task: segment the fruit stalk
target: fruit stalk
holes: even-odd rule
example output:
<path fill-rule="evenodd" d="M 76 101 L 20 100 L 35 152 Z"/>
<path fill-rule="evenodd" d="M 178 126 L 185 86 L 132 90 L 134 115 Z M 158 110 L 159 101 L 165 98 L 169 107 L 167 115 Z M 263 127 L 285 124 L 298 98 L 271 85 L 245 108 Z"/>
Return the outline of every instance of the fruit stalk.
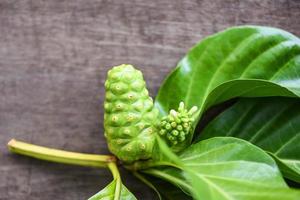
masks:
<path fill-rule="evenodd" d="M 99 168 L 108 167 L 109 163 L 116 163 L 116 158 L 111 155 L 101 155 L 81 153 L 72 152 L 68 151 L 60 150 L 44 147 L 23 142 L 13 139 L 8 142 L 8 147 L 11 152 L 19 154 L 24 155 L 38 159 L 54 162 L 67 164 L 76 165 Z"/>

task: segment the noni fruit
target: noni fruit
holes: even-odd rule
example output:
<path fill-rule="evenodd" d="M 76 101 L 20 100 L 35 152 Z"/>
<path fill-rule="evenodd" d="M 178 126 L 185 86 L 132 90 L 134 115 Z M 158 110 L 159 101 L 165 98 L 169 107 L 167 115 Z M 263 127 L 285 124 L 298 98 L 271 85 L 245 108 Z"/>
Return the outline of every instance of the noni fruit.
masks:
<path fill-rule="evenodd" d="M 105 136 L 107 139 L 108 146 L 111 152 L 116 155 L 119 159 L 125 162 L 132 162 L 141 159 L 147 159 L 151 157 L 153 147 L 155 139 L 154 132 L 156 131 L 155 126 L 158 116 L 158 110 L 154 108 L 153 101 L 148 92 L 142 73 L 131 65 L 125 64 L 113 67 L 112 69 L 108 71 L 107 79 L 105 83 L 105 87 L 106 91 L 104 107 L 105 109 L 104 120 Z"/>

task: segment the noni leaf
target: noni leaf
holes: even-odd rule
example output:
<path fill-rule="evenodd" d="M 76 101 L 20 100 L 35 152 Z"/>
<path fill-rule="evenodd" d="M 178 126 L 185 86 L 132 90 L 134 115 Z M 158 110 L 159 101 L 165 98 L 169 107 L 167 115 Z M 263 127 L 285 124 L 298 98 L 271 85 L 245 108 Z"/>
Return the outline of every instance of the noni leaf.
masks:
<path fill-rule="evenodd" d="M 113 180 L 113 181 L 99 192 L 88 199 L 89 200 L 114 200 L 116 195 L 115 193 L 116 191 L 117 180 Z M 127 189 L 125 185 L 122 184 L 121 187 L 120 195 L 120 199 L 125 200 L 137 200 L 135 196 Z"/>
<path fill-rule="evenodd" d="M 241 26 L 231 28 L 208 37 L 193 47 L 178 64 L 176 69 L 171 72 L 160 87 L 158 94 L 155 100 L 155 105 L 159 110 L 161 115 L 166 115 L 170 109 L 176 108 L 179 102 L 183 101 L 187 107 L 197 106 L 199 109 L 198 116 L 194 122 L 195 127 L 205 110 L 217 104 L 236 97 L 254 97 L 275 96 L 300 97 L 300 42 L 299 38 L 285 31 L 274 28 L 258 26 Z M 191 133 L 190 137 L 194 137 Z"/>

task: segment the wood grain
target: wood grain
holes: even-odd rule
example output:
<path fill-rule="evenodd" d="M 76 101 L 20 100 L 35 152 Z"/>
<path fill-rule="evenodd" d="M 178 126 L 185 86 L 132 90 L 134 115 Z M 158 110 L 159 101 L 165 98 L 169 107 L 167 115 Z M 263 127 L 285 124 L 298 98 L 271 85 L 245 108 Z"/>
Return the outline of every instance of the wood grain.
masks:
<path fill-rule="evenodd" d="M 45 200 L 60 199 L 68 200 L 85 199 L 100 190 L 110 181 L 111 177 L 108 171 L 48 163 L 10 154 L 5 147 L 11 137 L 41 145 L 74 151 L 94 153 L 108 153 L 103 134 L 103 111 L 102 106 L 104 90 L 103 85 L 107 71 L 111 66 L 130 62 L 143 71 L 151 94 L 155 96 L 159 86 L 165 76 L 192 45 L 206 36 L 234 25 L 251 24 L 272 26 L 282 28 L 300 36 L 300 0 L 198 0 L 133 0 L 129 1 L 105 0 L 74 1 L 60 0 L 43 1 L 39 0 L 0 0 L 0 7 L 0 199 L 33 200 L 41 199 Z M 155 199 L 153 192 L 135 179 L 123 169 L 122 174 L 126 185 L 141 199 Z"/>

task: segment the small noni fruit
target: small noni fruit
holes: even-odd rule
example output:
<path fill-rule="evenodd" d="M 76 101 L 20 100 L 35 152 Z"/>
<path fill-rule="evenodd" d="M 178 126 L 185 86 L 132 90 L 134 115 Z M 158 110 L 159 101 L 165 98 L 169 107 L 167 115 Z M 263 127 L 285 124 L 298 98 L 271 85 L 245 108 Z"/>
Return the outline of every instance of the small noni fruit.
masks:
<path fill-rule="evenodd" d="M 160 122 L 158 126 L 159 134 L 167 143 L 172 149 L 174 152 L 182 150 L 187 145 L 183 144 L 189 142 L 188 138 L 192 138 L 190 136 L 192 133 L 193 129 L 192 125 L 194 120 L 195 120 L 194 116 L 198 108 L 195 106 L 193 107 L 189 110 L 186 109 L 183 102 L 180 102 L 179 106 L 178 111 L 176 111 L 172 109 L 167 116 L 163 117 Z"/>
<path fill-rule="evenodd" d="M 107 79 L 105 85 L 106 92 L 104 106 L 105 110 L 104 119 L 105 136 L 107 139 L 108 146 L 111 152 L 117 156 L 121 160 L 125 162 L 132 162 L 141 159 L 147 159 L 151 157 L 153 147 L 155 139 L 155 124 L 158 117 L 158 110 L 154 108 L 152 98 L 149 96 L 142 73 L 131 65 L 125 64 L 113 67 L 108 73 Z"/>

